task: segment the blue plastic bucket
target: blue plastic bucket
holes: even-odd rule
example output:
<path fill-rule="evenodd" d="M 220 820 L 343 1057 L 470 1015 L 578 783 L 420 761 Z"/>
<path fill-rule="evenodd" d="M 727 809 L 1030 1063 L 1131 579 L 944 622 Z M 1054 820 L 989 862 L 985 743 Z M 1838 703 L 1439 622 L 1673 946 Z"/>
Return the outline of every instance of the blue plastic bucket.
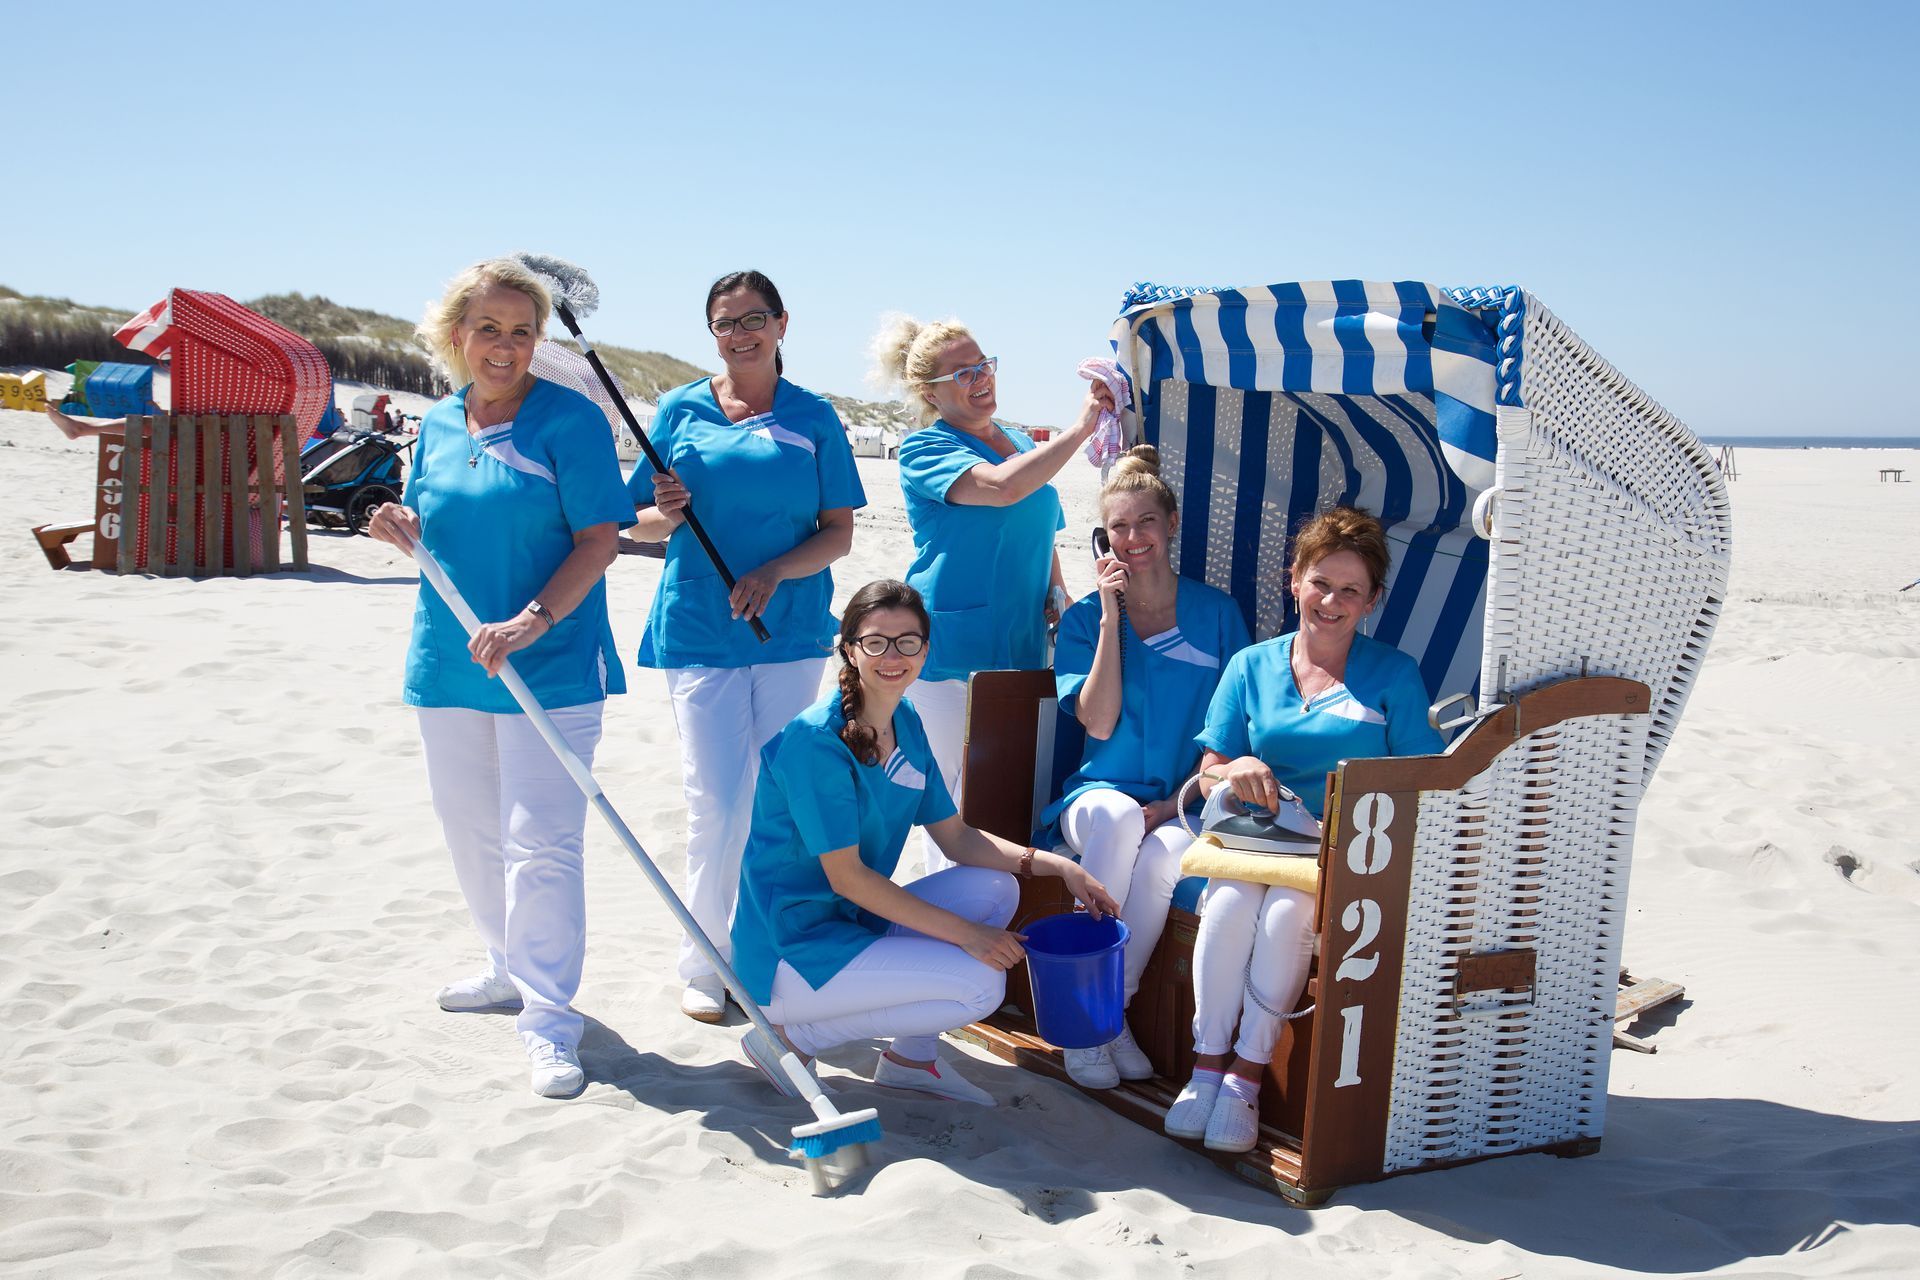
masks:
<path fill-rule="evenodd" d="M 1108 1043 L 1119 1035 L 1124 1025 L 1124 950 L 1128 934 L 1127 925 L 1110 915 L 1097 921 L 1085 912 L 1053 915 L 1029 923 L 1023 927 L 1036 1027 L 1041 1037 L 1059 1048 L 1088 1048 Z"/>

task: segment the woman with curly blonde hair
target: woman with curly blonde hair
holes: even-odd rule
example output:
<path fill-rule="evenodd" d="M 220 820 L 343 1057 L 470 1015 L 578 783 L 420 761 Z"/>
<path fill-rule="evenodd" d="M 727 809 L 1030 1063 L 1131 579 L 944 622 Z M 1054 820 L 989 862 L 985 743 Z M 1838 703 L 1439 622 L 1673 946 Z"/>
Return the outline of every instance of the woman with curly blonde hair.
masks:
<path fill-rule="evenodd" d="M 605 416 L 586 396 L 533 376 L 530 364 L 552 304 L 545 286 L 516 260 L 503 258 L 476 263 L 455 277 L 417 331 L 456 390 L 424 415 L 403 501 L 375 508 L 367 532 L 405 551 L 422 539 L 485 623 L 471 639 L 430 583 L 421 581 L 406 669 L 404 701 L 417 709 L 432 799 L 486 958 L 482 971 L 441 988 L 437 1002 L 448 1012 L 516 1011 L 536 1094 L 567 1098 L 585 1088 L 577 1048 L 584 1021 L 571 1005 L 581 980 L 585 943 L 583 852 L 585 799 L 496 676 L 508 658 L 581 758 L 590 763 L 599 739 L 605 698 L 626 689 L 606 610 L 604 574 L 616 555 L 617 527 L 633 518 Z"/>

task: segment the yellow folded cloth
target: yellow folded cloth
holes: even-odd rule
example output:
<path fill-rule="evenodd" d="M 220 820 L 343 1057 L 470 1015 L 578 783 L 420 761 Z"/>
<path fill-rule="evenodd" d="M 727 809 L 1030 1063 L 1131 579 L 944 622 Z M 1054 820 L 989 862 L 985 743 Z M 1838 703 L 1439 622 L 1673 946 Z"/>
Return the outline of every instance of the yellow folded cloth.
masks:
<path fill-rule="evenodd" d="M 1238 880 L 1290 888 L 1311 894 L 1316 893 L 1319 880 L 1318 859 L 1310 857 L 1260 854 L 1226 849 L 1211 835 L 1203 835 L 1195 840 L 1181 858 L 1181 875 Z"/>

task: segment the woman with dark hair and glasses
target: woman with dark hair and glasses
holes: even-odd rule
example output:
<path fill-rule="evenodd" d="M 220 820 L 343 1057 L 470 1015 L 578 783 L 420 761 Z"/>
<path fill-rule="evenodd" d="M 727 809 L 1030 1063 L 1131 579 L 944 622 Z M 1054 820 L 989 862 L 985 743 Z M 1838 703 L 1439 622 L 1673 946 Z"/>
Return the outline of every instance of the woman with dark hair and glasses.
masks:
<path fill-rule="evenodd" d="M 856 591 L 842 617 L 838 688 L 793 719 L 763 750 L 732 932 L 732 961 L 751 995 L 765 1006 L 789 1046 L 805 1058 L 854 1040 L 890 1039 L 874 1071 L 876 1084 L 992 1106 L 993 1097 L 954 1072 L 938 1055 L 938 1035 L 977 1020 L 1001 1005 L 1007 969 L 1024 957 L 1020 937 L 1005 930 L 1018 902 L 1017 876 L 1058 876 L 1096 918 L 1116 909 L 1110 894 L 1077 863 L 972 829 L 958 818 L 913 705 L 903 697 L 929 658 L 929 617 L 918 593 L 902 582 L 881 579 Z M 908 831 L 922 825 L 954 865 L 904 886 L 892 881 Z M 777 1088 L 790 1090 L 776 1063 L 754 1061 Z"/>
<path fill-rule="evenodd" d="M 1112 409 L 1112 394 L 1100 380 L 1090 383 L 1074 427 L 1039 445 L 1024 432 L 995 422 L 997 357 L 986 357 L 969 331 L 955 320 L 923 325 L 905 316 L 889 316 L 873 346 L 880 380 L 901 390 L 919 425 L 899 446 L 899 473 L 916 553 L 905 579 L 923 594 L 932 616 L 932 658 L 913 696 L 949 790 L 959 802 L 967 680 L 977 670 L 1046 667 L 1046 629 L 1068 602 L 1053 539 L 1065 523 L 1058 494 L 1048 483 L 1092 434 L 1102 409 Z M 924 850 L 931 870 L 938 854 L 930 845 Z"/>
<path fill-rule="evenodd" d="M 850 550 L 854 510 L 866 501 L 843 425 L 827 400 L 784 379 L 780 347 L 790 321 L 777 289 L 763 273 L 746 270 L 723 276 L 711 285 L 704 310 L 723 371 L 665 393 L 649 433 L 669 469 L 658 473 L 643 457 L 628 483 L 636 506 L 635 536 L 666 544 L 665 564 L 639 651 L 638 664 L 665 672 L 680 742 L 688 817 L 686 902 L 706 933 L 724 947 L 750 818 L 760 748 L 816 697 L 835 634 L 829 565 Z M 719 1022 L 724 1015 L 724 987 L 703 956 L 684 939 L 679 954 L 683 1013 L 702 1022 Z M 737 581 L 730 592 L 684 522 L 690 502 Z M 757 617 L 772 636 L 763 644 L 749 623 Z"/>

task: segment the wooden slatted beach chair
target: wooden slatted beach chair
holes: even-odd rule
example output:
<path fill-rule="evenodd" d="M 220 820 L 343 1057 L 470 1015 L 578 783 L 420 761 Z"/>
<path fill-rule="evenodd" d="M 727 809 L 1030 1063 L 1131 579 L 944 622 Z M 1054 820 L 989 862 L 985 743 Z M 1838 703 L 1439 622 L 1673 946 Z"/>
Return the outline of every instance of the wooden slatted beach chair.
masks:
<path fill-rule="evenodd" d="M 179 417 L 293 415 L 297 430 L 295 454 L 332 404 L 333 385 L 325 358 L 310 341 L 218 293 L 175 288 L 167 297 L 117 331 L 116 338 L 128 349 L 171 360 L 171 413 Z M 223 561 L 267 562 L 265 519 L 278 521 L 279 511 L 264 512 L 241 497 L 235 500 L 246 517 L 236 521 L 233 509 L 219 513 L 224 532 Z M 165 548 L 148 548 L 148 529 L 159 527 L 144 505 L 129 515 L 136 542 L 129 567 L 176 562 L 175 525 L 167 524 Z M 271 469 L 274 491 L 287 491 L 286 452 L 249 434 L 244 436 L 240 475 L 251 478 L 263 466 Z M 189 477 L 188 490 L 212 477 L 232 474 L 228 440 L 223 436 L 216 455 L 199 459 L 200 477 Z M 197 529 L 207 517 L 197 498 L 190 518 Z M 161 489 L 178 492 L 182 480 L 171 471 Z M 143 472 L 137 479 L 140 492 L 152 491 L 152 477 Z M 248 539 L 244 550 L 235 545 L 236 536 Z"/>
<path fill-rule="evenodd" d="M 1674 731 L 1719 615 L 1729 562 L 1730 518 L 1723 476 L 1695 437 L 1522 290 L 1339 282 L 1236 290 L 1135 289 L 1112 334 L 1137 395 L 1125 432 L 1160 448 L 1163 474 L 1182 499 L 1175 569 L 1233 593 L 1260 639 L 1293 627 L 1285 586 L 1285 535 L 1309 514 L 1339 501 L 1372 509 L 1394 541 L 1394 567 L 1371 633 L 1415 657 L 1454 739 L 1443 756 L 1345 762 L 1330 778 L 1319 903 L 1320 957 L 1297 1018 L 1286 1025 L 1262 1099 L 1262 1145 L 1220 1162 L 1300 1203 L 1317 1203 L 1339 1186 L 1503 1154 L 1592 1152 L 1602 1137 L 1634 826 L 1639 799 Z M 967 821 L 1023 841 L 1073 758 L 1075 725 L 1056 711 L 1049 672 L 978 673 L 971 684 L 964 796 Z M 1131 1026 L 1160 1077 L 1089 1095 L 1156 1128 L 1191 1067 L 1191 963 L 1198 882 L 1187 881 L 1131 1011 Z M 1065 1078 L 1064 1068 L 1018 1007 L 966 1033 L 1004 1057 Z M 1051 880 L 1033 884 L 1018 920 L 1065 908 Z"/>

